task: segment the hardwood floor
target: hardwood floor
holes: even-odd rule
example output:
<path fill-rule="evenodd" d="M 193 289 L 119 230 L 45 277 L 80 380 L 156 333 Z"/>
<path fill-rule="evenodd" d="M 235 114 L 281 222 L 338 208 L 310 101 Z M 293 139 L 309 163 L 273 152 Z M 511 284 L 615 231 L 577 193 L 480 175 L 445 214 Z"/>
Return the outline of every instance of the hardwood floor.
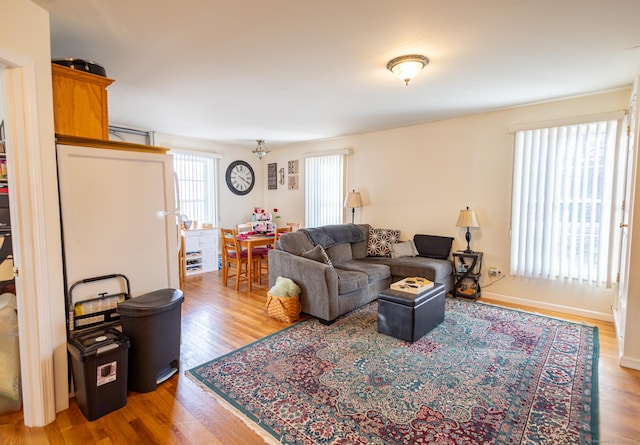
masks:
<path fill-rule="evenodd" d="M 267 317 L 264 306 L 268 284 L 255 285 L 251 293 L 246 292 L 246 284 L 242 284 L 239 291 L 222 285 L 218 271 L 187 279 L 183 306 L 181 364 L 181 371 L 152 392 L 144 394 L 129 392 L 126 406 L 90 423 L 86 420 L 73 400 L 69 409 L 59 414 L 54 422 L 42 428 L 28 428 L 24 426 L 21 411 L 0 416 L 0 444 L 201 444 L 248 445 L 265 443 L 260 437 L 184 374 L 186 370 L 279 330 L 287 325 Z M 576 321 L 583 321 L 598 326 L 600 343 L 599 379 L 600 443 L 640 444 L 640 371 L 618 367 L 614 328 L 612 324 L 595 320 L 587 320 L 552 312 L 533 309 L 531 311 Z"/>

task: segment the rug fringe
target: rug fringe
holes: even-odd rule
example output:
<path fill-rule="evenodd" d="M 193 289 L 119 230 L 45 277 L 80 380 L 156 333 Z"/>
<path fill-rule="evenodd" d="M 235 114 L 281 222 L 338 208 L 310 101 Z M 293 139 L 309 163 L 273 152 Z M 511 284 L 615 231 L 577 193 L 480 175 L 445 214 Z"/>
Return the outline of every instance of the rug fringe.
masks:
<path fill-rule="evenodd" d="M 265 441 L 268 445 L 280 445 L 281 442 L 276 439 L 265 431 L 265 430 L 235 407 L 228 402 L 214 391 L 213 391 L 204 383 L 197 378 L 187 370 L 184 373 L 187 377 L 195 383 L 207 393 L 212 395 L 218 403 L 233 414 Z"/>

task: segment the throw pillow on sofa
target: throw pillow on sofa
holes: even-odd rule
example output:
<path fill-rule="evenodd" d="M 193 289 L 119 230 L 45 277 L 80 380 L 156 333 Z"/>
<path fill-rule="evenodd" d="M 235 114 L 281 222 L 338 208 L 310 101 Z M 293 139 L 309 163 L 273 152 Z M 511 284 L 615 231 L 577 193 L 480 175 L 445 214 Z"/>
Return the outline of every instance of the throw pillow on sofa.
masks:
<path fill-rule="evenodd" d="M 410 257 L 414 257 L 418 255 L 418 252 L 416 248 L 415 244 L 413 240 L 403 242 L 399 242 L 391 245 L 390 249 L 391 253 L 391 258 Z"/>
<path fill-rule="evenodd" d="M 414 242 L 419 254 L 419 256 L 445 260 L 448 259 L 454 237 L 437 236 L 422 234 L 416 234 L 414 237 Z"/>
<path fill-rule="evenodd" d="M 367 256 L 387 257 L 391 257 L 391 245 L 397 243 L 400 237 L 400 230 L 391 229 L 371 228 L 369 232 L 367 251 Z"/>
<path fill-rule="evenodd" d="M 302 257 L 317 261 L 328 265 L 333 266 L 331 261 L 323 247 L 320 245 L 316 245 L 314 248 L 306 251 L 303 251 L 301 255 Z"/>

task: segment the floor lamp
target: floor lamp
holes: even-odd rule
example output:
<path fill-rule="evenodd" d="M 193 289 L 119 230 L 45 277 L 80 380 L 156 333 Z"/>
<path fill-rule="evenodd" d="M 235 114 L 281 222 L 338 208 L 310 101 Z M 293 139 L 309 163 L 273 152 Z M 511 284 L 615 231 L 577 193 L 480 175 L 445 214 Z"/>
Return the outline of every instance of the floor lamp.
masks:
<path fill-rule="evenodd" d="M 355 212 L 355 208 L 362 208 L 363 204 L 362 199 L 360 193 L 354 190 L 348 194 L 345 200 L 344 207 L 352 209 L 352 225 L 354 222 Z"/>

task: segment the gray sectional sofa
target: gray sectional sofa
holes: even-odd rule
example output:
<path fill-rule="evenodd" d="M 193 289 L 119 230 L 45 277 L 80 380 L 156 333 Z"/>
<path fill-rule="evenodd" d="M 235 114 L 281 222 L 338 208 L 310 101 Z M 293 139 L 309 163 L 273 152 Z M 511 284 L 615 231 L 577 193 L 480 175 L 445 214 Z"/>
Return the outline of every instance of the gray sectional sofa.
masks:
<path fill-rule="evenodd" d="M 415 235 L 411 242 L 399 242 L 399 231 L 373 228 L 367 224 L 342 224 L 300 230 L 280 235 L 277 247 L 269 252 L 269 282 L 272 287 L 278 276 L 292 279 L 301 289 L 302 312 L 316 317 L 325 324 L 331 323 L 338 317 L 376 299 L 379 293 L 393 282 L 409 276 L 419 276 L 445 285 L 445 290 L 449 291 L 452 285 L 451 281 L 452 265 L 448 258 L 453 238 L 427 235 Z"/>

